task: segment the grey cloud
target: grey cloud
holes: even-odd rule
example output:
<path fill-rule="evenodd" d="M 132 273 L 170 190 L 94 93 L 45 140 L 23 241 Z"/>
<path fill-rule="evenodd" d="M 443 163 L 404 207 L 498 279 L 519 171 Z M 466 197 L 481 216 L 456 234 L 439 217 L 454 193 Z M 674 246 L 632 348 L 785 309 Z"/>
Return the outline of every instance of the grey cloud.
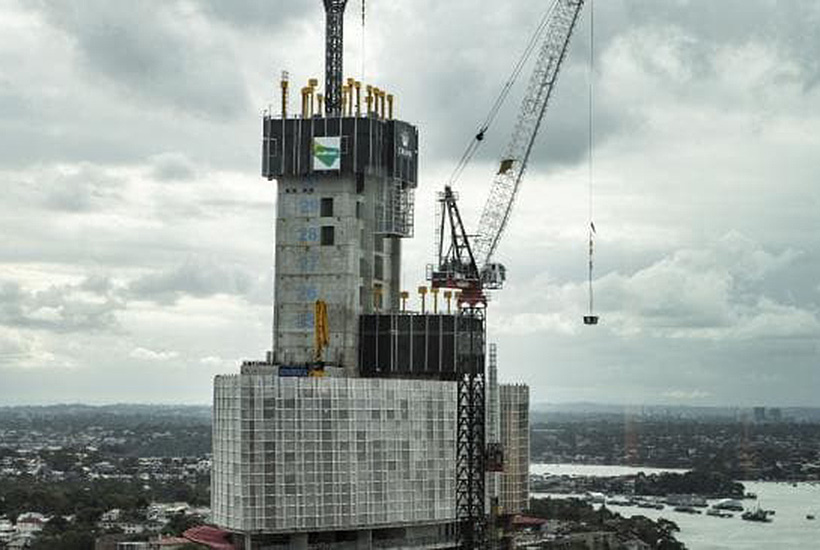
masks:
<path fill-rule="evenodd" d="M 4 324 L 22 324 L 26 318 L 23 307 L 23 304 L 27 297 L 23 292 L 18 283 L 8 281 L 0 284 L 0 321 Z"/>
<path fill-rule="evenodd" d="M 11 327 L 39 329 L 60 333 L 113 330 L 117 330 L 119 325 L 116 315 L 117 311 L 124 309 L 124 304 L 109 292 L 90 294 L 90 287 L 99 287 L 99 281 L 86 281 L 78 285 L 53 285 L 44 290 L 30 291 L 23 289 L 17 282 L 7 281 L 0 284 L 0 324 Z"/>
<path fill-rule="evenodd" d="M 803 1 L 784 3 L 735 1 L 723 2 L 658 2 L 654 0 L 620 0 L 595 3 L 595 77 L 597 82 L 605 70 L 606 54 L 626 37 L 637 36 L 634 53 L 644 72 L 675 85 L 676 93 L 682 97 L 698 96 L 712 103 L 721 99 L 709 96 L 710 86 L 719 76 L 713 57 L 721 47 L 757 44 L 773 49 L 801 66 L 804 86 L 814 82 L 820 74 L 820 48 L 815 38 L 820 19 L 817 2 Z M 543 8 L 520 5 L 513 10 L 479 9 L 496 17 L 512 10 L 490 27 L 480 17 L 462 18 L 455 15 L 475 10 L 475 5 L 455 1 L 442 8 L 426 2 L 419 10 L 440 12 L 439 24 L 431 31 L 430 41 L 438 45 L 430 55 L 413 47 L 414 33 L 393 37 L 377 55 L 388 82 L 404 80 L 400 102 L 409 101 L 421 128 L 425 158 L 434 161 L 458 156 L 474 133 L 511 68 Z M 589 3 L 578 25 L 531 160 L 533 166 L 546 171 L 583 161 L 587 153 L 587 76 L 589 53 Z M 628 97 L 629 90 L 609 90 L 598 81 L 595 92 L 595 142 L 600 146 L 616 136 L 637 131 L 647 121 L 640 105 L 610 98 L 614 91 L 621 98 Z M 526 68 L 487 140 L 475 160 L 498 160 L 510 133 L 530 67 Z M 388 61 L 406 51 L 418 52 L 417 64 L 425 66 L 424 78 L 416 82 L 401 76 L 405 66 Z M 655 43 L 647 43 L 641 36 L 650 32 L 665 38 L 655 42 L 668 45 L 670 52 L 657 52 Z M 658 60 L 672 54 L 676 73 Z M 439 127 L 434 135 L 423 130 L 435 124 Z M 407 112 L 401 102 L 400 114 Z"/>
<path fill-rule="evenodd" d="M 0 176 L 4 179 L 5 202 L 1 206 L 9 213 L 19 214 L 23 210 L 32 215 L 38 215 L 48 211 L 51 219 L 60 213 L 85 213 L 102 210 L 113 206 L 121 200 L 126 181 L 115 175 L 106 168 L 86 162 L 73 165 L 55 166 L 23 172 L 0 172 Z"/>
<path fill-rule="evenodd" d="M 44 196 L 44 204 L 50 208 L 72 212 L 86 212 L 105 208 L 120 198 L 120 190 L 125 182 L 111 175 L 101 168 L 84 162 L 76 168 L 68 172 L 57 171 L 52 178 L 42 181 L 37 181 L 32 184 L 39 187 Z"/>
<path fill-rule="evenodd" d="M 767 296 L 767 286 L 779 286 L 778 273 L 788 269 L 798 256 L 789 249 L 778 254 L 772 254 L 738 235 L 729 235 L 709 250 L 683 250 L 627 278 L 612 274 L 604 276 L 597 284 L 599 298 L 597 302 L 605 313 L 611 315 L 625 332 L 638 331 L 654 332 L 677 338 L 735 339 L 806 338 L 820 330 L 817 304 L 807 303 L 793 305 L 778 302 Z"/>
<path fill-rule="evenodd" d="M 0 117 L 0 132 L 13 137 L 0 148 L 0 164 L 6 167 L 30 167 L 62 162 L 75 163 L 79 161 L 103 164 L 133 164 L 167 151 L 184 151 L 205 134 L 220 137 L 197 145 L 199 150 L 208 156 L 212 164 L 218 164 L 248 167 L 255 159 L 249 161 L 247 149 L 256 144 L 258 127 L 254 111 L 248 108 L 247 99 L 237 98 L 237 116 L 245 116 L 239 127 L 227 126 L 221 121 L 199 116 L 197 109 L 185 124 L 179 124 L 180 115 L 189 111 L 172 106 L 173 116 L 160 116 L 166 111 L 141 102 L 129 102 L 102 86 L 94 86 L 87 80 L 73 80 L 63 83 L 71 93 L 53 95 L 36 80 L 12 84 L 4 96 L 0 93 L 0 111 L 9 111 L 9 115 Z M 19 63 L 69 63 L 69 58 L 43 58 L 34 59 L 18 58 Z M 237 149 L 223 146 L 226 141 L 233 143 L 247 143 L 247 147 Z M 37 106 L 21 110 L 16 107 L 23 99 Z M 88 107 L 90 101 L 95 102 L 92 111 Z M 156 101 L 157 106 L 163 105 L 163 101 Z"/>
<path fill-rule="evenodd" d="M 151 174 L 156 179 L 162 181 L 191 180 L 197 175 L 196 165 L 185 155 L 181 153 L 163 153 L 158 155 L 153 156 L 150 160 L 152 167 Z"/>
<path fill-rule="evenodd" d="M 531 395 L 548 396 L 550 401 L 588 401 L 649 404 L 667 402 L 664 392 L 707 392 L 711 395 L 703 399 L 705 404 L 728 403 L 738 405 L 798 403 L 816 406 L 816 387 L 820 380 L 815 364 L 816 350 L 790 340 L 741 340 L 720 342 L 650 337 L 626 338 L 603 332 L 608 320 L 603 316 L 601 327 L 585 329 L 570 337 L 563 334 L 541 334 L 536 342 L 526 336 L 493 334 L 492 339 L 499 342 L 499 363 L 502 379 L 526 381 L 531 387 Z"/>
<path fill-rule="evenodd" d="M 54 354 L 43 348 L 42 343 L 38 337 L 28 332 L 0 327 L 0 369 L 4 370 L 3 380 L 6 381 L 8 372 L 17 369 L 28 369 L 34 367 L 41 367 L 53 364 L 56 358 Z"/>
<path fill-rule="evenodd" d="M 820 332 L 820 300 L 799 301 L 782 293 L 784 277 L 789 277 L 793 267 L 810 257 L 812 265 L 820 264 L 820 259 L 789 249 L 774 252 L 738 232 L 732 232 L 703 249 L 684 248 L 661 258 L 628 275 L 611 271 L 594 282 L 596 311 L 606 320 L 603 330 L 611 330 L 622 336 L 662 337 L 720 341 L 762 339 L 808 339 Z M 552 281 L 543 275 L 530 275 L 531 280 L 514 282 L 506 292 L 514 292 L 500 306 L 496 329 L 504 333 L 547 333 L 576 334 L 584 329 L 577 325 L 586 304 L 586 285 L 581 281 Z M 791 290 L 802 295 L 811 294 L 812 278 L 806 278 Z"/>
<path fill-rule="evenodd" d="M 93 1 L 78 3 L 37 0 L 20 4 L 27 25 L 11 26 L 0 47 L 4 66 L 20 67 L 12 77 L 0 77 L 0 134 L 8 137 L 0 150 L 0 164 L 6 167 L 40 168 L 55 163 L 89 162 L 109 165 L 142 163 L 149 157 L 171 151 L 208 158 L 208 168 L 257 166 L 259 122 L 244 78 L 253 79 L 263 62 L 253 62 L 260 56 L 248 55 L 246 42 L 256 40 L 200 16 L 187 2 L 142 2 L 125 4 Z M 255 67 L 250 71 L 243 64 L 244 60 Z"/>
<path fill-rule="evenodd" d="M 574 182 L 587 150 L 586 101 L 587 20 L 579 25 L 534 154 L 530 174 L 499 257 L 511 270 L 507 289 L 495 296 L 489 316 L 491 338 L 500 340 L 503 376 L 531 383 L 536 398 L 652 401 L 710 393 L 704 401 L 816 401 L 820 255 L 816 251 L 816 166 L 812 162 L 815 102 L 809 93 L 817 61 L 815 6 L 812 2 L 608 0 L 596 3 L 596 143 L 600 146 L 596 206 L 602 241 L 596 252 L 596 304 L 603 321 L 594 331 L 579 324 L 586 305 L 584 238 L 575 239 L 571 224 L 585 222 L 585 182 Z M 3 63 L 21 68 L 0 85 L 0 134 L 11 136 L 0 150 L 5 196 L 0 233 L 10 241 L 0 249 L 3 265 L 38 278 L 105 270 L 76 284 L 32 292 L 25 275 L 0 289 L 0 349 L 29 357 L 71 356 L 82 369 L 45 371 L 59 383 L 43 389 L 42 374 L 3 372 L 4 398 L 27 399 L 162 399 L 161 379 L 207 401 L 211 384 L 201 362 L 168 378 L 162 363 L 151 378 L 127 356 L 136 345 L 185 358 L 243 356 L 270 346 L 270 206 L 264 193 L 246 192 L 259 172 L 259 119 L 250 102 L 267 103 L 272 72 L 287 68 L 300 79 L 322 74 L 321 1 L 149 1 L 130 4 L 50 1 L 36 3 L 44 17 L 4 41 Z M 432 238 L 427 238 L 435 174 L 453 164 L 488 109 L 544 4 L 420 0 L 369 3 L 368 80 L 397 94 L 397 113 L 419 126 L 423 148 L 415 237 L 404 248 L 406 288 L 422 280 Z M 719 70 L 724 52 L 749 46 L 748 55 L 766 54 L 776 70 L 747 88 Z M 488 180 L 511 131 L 522 91 L 519 85 L 477 157 Z M 346 73 L 358 76 L 356 2 L 351 0 L 348 17 Z M 765 116 L 766 133 L 735 131 L 734 120 Z M 188 325 L 225 314 L 229 301 L 233 321 L 208 330 Z M 127 345 L 116 331 L 118 316 L 135 338 Z M 713 129 L 708 119 L 725 110 L 734 118 Z M 193 307 L 183 297 L 207 298 L 216 294 L 240 299 L 199 300 Z M 704 246 L 734 227 L 744 232 Z M 60 333 L 60 325 L 97 327 Z M 44 341 L 39 347 L 18 346 L 37 337 Z M 557 168 L 562 177 L 538 178 Z M 91 380 L 105 392 L 88 393 Z"/>
<path fill-rule="evenodd" d="M 474 3 L 465 2 L 439 3 L 427 2 L 420 10 L 437 12 L 437 25 L 429 30 L 429 43 L 437 45 L 428 49 L 418 49 L 414 32 L 393 36 L 376 55 L 387 83 L 401 81 L 403 90 L 399 98 L 400 117 L 412 110 L 420 127 L 425 158 L 434 161 L 458 157 L 486 115 L 543 13 L 545 5 L 533 5 L 510 7 L 476 8 Z M 587 83 L 588 35 L 585 14 L 573 38 L 530 161 L 544 171 L 576 163 L 584 158 L 588 150 L 587 113 Z M 532 66 L 532 58 L 519 78 L 475 158 L 476 162 L 499 160 L 511 134 Z M 606 101 L 599 101 L 596 107 L 596 140 L 601 142 L 640 123 L 634 112 L 626 112 Z M 424 67 L 423 78 L 407 79 L 404 63 L 391 63 L 389 59 L 413 51 L 413 63 Z M 614 35 L 613 31 L 598 37 L 596 49 L 605 50 Z M 484 17 L 464 18 L 465 13 L 485 12 Z M 436 127 L 436 133 L 425 132 L 429 127 Z"/>
<path fill-rule="evenodd" d="M 710 44 L 745 44 L 753 41 L 771 45 L 781 50 L 803 69 L 803 82 L 806 88 L 813 88 L 820 80 L 820 46 L 816 39 L 816 30 L 820 24 L 820 6 L 814 0 L 792 0 L 788 2 L 765 1 L 725 0 L 718 2 L 699 0 L 688 2 L 667 2 L 661 3 L 651 0 L 633 0 L 624 4 L 627 16 L 631 20 L 654 26 L 672 22 L 698 39 L 702 47 L 708 48 Z"/>
<path fill-rule="evenodd" d="M 30 351 L 21 338 L 15 334 L 10 334 L 5 332 L 0 332 L 0 365 L 7 363 L 15 363 L 29 355 Z M 4 291 L 0 289 L 0 296 Z"/>
<path fill-rule="evenodd" d="M 312 12 L 318 18 L 322 10 L 320 2 L 312 2 L 285 0 L 238 0 L 227 2 L 220 0 L 196 0 L 195 4 L 206 14 L 216 19 L 224 21 L 232 25 L 243 28 L 250 26 L 269 29 L 276 28 L 280 30 L 281 26 Z"/>
<path fill-rule="evenodd" d="M 89 69 L 119 89 L 121 96 L 145 99 L 149 105 L 158 102 L 164 106 L 218 119 L 231 119 L 248 107 L 248 97 L 243 78 L 229 47 L 213 38 L 197 37 L 186 23 L 186 14 L 179 3 L 143 2 L 122 4 L 103 1 L 68 3 L 44 0 L 38 4 L 51 23 L 73 37 Z"/>
<path fill-rule="evenodd" d="M 4 120 L 24 118 L 31 115 L 33 111 L 31 103 L 19 90 L 15 89 L 13 81 L 6 77 L 0 76 L 0 117 Z"/>
<path fill-rule="evenodd" d="M 93 274 L 86 277 L 84 281 L 79 286 L 80 289 L 98 294 L 108 294 L 115 288 L 111 280 L 108 276 L 97 274 Z"/>
<path fill-rule="evenodd" d="M 128 295 L 135 299 L 149 300 L 165 304 L 175 303 L 183 295 L 202 297 L 220 294 L 245 295 L 253 290 L 255 279 L 239 267 L 222 265 L 210 259 L 197 256 L 191 256 L 178 266 L 145 275 L 132 282 L 128 287 Z"/>

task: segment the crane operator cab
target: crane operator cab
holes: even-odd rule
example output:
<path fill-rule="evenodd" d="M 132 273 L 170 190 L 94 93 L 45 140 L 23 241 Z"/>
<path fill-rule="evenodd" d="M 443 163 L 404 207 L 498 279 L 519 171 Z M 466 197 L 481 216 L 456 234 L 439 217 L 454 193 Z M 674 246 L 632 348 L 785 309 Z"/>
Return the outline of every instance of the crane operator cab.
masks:
<path fill-rule="evenodd" d="M 506 279 L 506 269 L 504 265 L 500 263 L 487 263 L 482 270 L 481 275 L 483 287 L 489 289 L 501 289 Z"/>

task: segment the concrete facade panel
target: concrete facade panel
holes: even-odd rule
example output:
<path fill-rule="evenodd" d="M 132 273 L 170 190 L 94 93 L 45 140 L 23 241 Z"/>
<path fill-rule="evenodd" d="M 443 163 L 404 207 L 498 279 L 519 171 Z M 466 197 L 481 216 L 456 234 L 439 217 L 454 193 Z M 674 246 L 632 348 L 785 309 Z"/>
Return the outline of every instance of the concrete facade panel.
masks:
<path fill-rule="evenodd" d="M 212 493 L 212 520 L 222 528 L 245 533 L 266 533 L 367 528 L 382 525 L 452 521 L 455 516 L 455 462 L 456 390 L 454 382 L 344 378 L 290 378 L 258 374 L 217 376 L 214 394 L 214 441 Z"/>

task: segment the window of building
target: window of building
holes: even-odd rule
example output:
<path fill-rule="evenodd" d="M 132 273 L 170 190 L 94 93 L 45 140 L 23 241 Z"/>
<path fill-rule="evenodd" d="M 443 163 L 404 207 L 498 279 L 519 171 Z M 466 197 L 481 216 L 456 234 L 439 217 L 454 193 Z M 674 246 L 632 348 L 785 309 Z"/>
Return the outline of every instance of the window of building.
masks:
<path fill-rule="evenodd" d="M 327 197 L 325 198 L 321 198 L 320 205 L 320 217 L 333 217 L 334 207 L 333 202 L 333 198 Z"/>
<path fill-rule="evenodd" d="M 321 245 L 326 246 L 330 246 L 335 244 L 335 226 L 321 226 Z"/>
<path fill-rule="evenodd" d="M 364 172 L 359 172 L 357 173 L 356 174 L 356 192 L 360 194 L 364 192 L 365 184 Z"/>
<path fill-rule="evenodd" d="M 364 210 L 364 203 L 360 201 L 356 201 L 356 217 L 357 219 L 361 219 L 363 218 Z"/>
<path fill-rule="evenodd" d="M 374 258 L 374 279 L 384 279 L 383 266 L 383 257 L 377 254 Z"/>
<path fill-rule="evenodd" d="M 383 252 L 384 250 L 384 237 L 381 235 L 375 235 L 374 238 L 374 250 L 377 252 Z"/>
<path fill-rule="evenodd" d="M 366 259 L 362 257 L 361 259 L 360 257 L 360 277 L 365 278 L 369 277 L 368 272 Z"/>

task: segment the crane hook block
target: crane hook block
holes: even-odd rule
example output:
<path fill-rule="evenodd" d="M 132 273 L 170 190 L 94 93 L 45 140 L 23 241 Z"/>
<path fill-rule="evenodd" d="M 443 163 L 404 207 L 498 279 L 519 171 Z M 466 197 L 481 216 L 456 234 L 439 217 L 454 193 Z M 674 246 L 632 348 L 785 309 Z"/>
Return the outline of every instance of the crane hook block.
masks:
<path fill-rule="evenodd" d="M 584 324 L 587 325 L 597 325 L 598 323 L 599 317 L 595 315 L 588 315 L 583 317 Z"/>

